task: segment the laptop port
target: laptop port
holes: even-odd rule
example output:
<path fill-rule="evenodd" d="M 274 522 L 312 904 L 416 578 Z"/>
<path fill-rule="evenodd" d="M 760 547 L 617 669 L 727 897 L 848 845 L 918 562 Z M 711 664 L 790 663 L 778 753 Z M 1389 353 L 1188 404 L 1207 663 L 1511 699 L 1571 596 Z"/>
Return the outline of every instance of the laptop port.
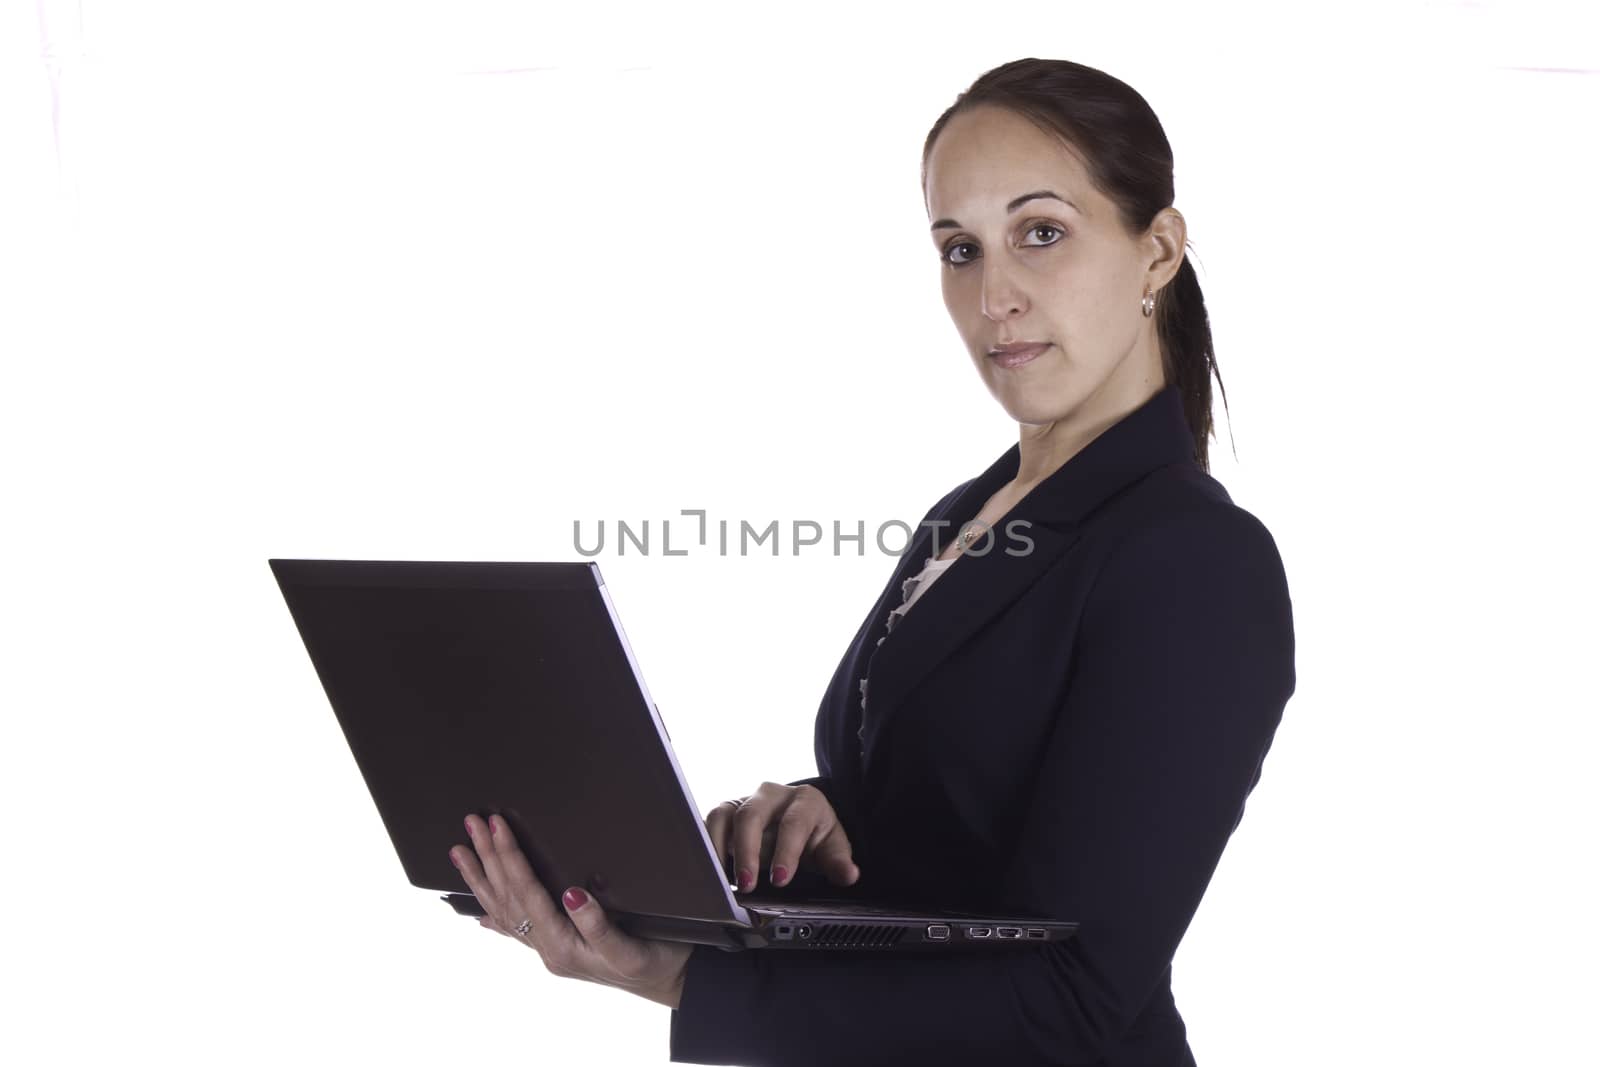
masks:
<path fill-rule="evenodd" d="M 1046 939 L 1047 933 L 1043 928 L 1028 928 L 1026 932 L 1027 939 Z"/>
<path fill-rule="evenodd" d="M 927 927 L 926 936 L 928 940 L 941 941 L 950 939 L 950 926 L 941 924 L 934 924 Z"/>
<path fill-rule="evenodd" d="M 1023 935 L 1021 928 L 1011 927 L 997 927 L 995 932 L 998 938 L 1013 939 L 1021 938 Z"/>
<path fill-rule="evenodd" d="M 812 932 L 812 928 L 808 925 L 800 925 L 796 932 L 798 937 L 803 940 L 811 938 Z"/>
<path fill-rule="evenodd" d="M 991 937 L 992 929 L 988 927 L 966 927 L 966 934 L 969 939 L 979 939 Z"/>
<path fill-rule="evenodd" d="M 794 927 L 790 925 L 785 924 L 777 926 L 776 931 L 777 940 L 790 940 L 794 938 Z"/>

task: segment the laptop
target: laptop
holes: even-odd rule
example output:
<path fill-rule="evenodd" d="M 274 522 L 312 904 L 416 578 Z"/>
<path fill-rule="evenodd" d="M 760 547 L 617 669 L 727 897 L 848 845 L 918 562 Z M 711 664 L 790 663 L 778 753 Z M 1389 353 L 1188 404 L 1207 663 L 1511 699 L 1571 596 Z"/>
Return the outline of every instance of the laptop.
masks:
<path fill-rule="evenodd" d="M 451 846 L 465 843 L 464 814 L 502 815 L 541 882 L 554 897 L 570 885 L 586 886 L 617 924 L 635 936 L 713 945 L 726 949 L 986 950 L 1067 940 L 1078 924 L 1036 917 L 902 909 L 835 896 L 791 892 L 798 885 L 734 896 L 595 562 L 434 562 L 271 559 L 271 568 L 411 885 L 436 892 L 461 915 L 482 915 L 482 909 L 447 856 Z"/>

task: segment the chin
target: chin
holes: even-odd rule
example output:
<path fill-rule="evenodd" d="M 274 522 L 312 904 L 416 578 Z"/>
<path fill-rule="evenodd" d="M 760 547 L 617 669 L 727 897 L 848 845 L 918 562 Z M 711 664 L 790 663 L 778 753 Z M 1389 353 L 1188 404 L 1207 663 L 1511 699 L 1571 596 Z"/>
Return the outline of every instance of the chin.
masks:
<path fill-rule="evenodd" d="M 985 354 L 979 365 L 981 376 L 990 392 L 1011 419 L 1021 424 L 1042 425 L 1062 420 L 1081 408 L 1086 399 L 1105 381 L 1103 375 L 1092 381 L 1087 379 L 1099 369 L 1067 362 L 1059 347 L 1042 356 L 1035 363 L 1017 370 L 1005 370 L 993 364 Z"/>
<path fill-rule="evenodd" d="M 1036 389 L 1028 395 L 1007 395 L 1007 391 L 994 391 L 995 397 L 1010 418 L 1021 424 L 1038 426 L 1053 423 L 1067 418 L 1081 406 L 1084 398 L 1075 391 L 1071 392 L 1059 391 L 1042 397 Z"/>

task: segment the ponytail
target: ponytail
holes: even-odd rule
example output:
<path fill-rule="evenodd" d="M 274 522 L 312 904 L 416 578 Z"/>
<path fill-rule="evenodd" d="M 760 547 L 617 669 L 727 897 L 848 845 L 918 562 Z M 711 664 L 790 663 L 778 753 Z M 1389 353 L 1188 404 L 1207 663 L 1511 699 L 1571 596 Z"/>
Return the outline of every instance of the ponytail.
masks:
<path fill-rule="evenodd" d="M 1157 330 L 1167 382 L 1177 386 L 1181 394 L 1185 415 L 1194 437 L 1194 458 L 1201 468 L 1209 473 L 1208 438 L 1213 435 L 1211 377 L 1215 374 L 1220 388 L 1222 381 L 1216 362 L 1208 316 L 1197 275 L 1189 257 L 1186 253 L 1177 274 L 1161 293 L 1156 307 Z M 1224 387 L 1221 393 L 1226 411 L 1226 395 Z"/>

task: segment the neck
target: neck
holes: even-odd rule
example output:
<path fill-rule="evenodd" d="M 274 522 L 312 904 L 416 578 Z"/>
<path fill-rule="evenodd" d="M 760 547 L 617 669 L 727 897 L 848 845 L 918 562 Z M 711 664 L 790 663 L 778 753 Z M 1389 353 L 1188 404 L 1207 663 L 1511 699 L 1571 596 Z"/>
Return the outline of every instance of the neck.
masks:
<path fill-rule="evenodd" d="M 1138 382 L 1112 396 L 1101 391 L 1087 399 L 1066 416 L 1044 424 L 1020 424 L 1018 471 L 1011 484 L 1012 491 L 1025 493 L 1055 472 L 1103 432 L 1150 400 L 1166 385 L 1159 376 L 1153 381 Z"/>

